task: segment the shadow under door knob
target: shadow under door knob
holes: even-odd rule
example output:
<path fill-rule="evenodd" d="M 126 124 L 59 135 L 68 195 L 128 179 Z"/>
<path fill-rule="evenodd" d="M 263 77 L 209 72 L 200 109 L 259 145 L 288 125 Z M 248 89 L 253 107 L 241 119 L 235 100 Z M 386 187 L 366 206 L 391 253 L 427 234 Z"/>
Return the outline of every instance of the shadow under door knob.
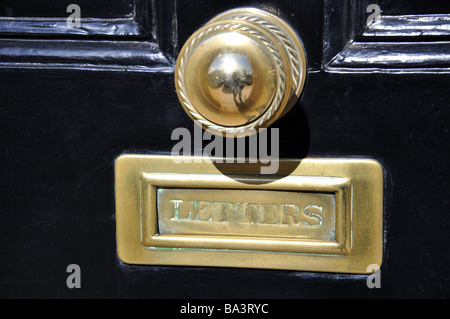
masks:
<path fill-rule="evenodd" d="M 217 134 L 242 137 L 255 134 L 259 128 L 266 128 L 288 111 L 298 99 L 303 88 L 306 74 L 306 60 L 303 46 L 296 32 L 282 19 L 268 12 L 253 8 L 241 8 L 225 12 L 215 17 L 191 36 L 182 49 L 177 60 L 175 75 L 175 82 L 178 96 L 182 106 L 189 116 L 203 127 Z"/>

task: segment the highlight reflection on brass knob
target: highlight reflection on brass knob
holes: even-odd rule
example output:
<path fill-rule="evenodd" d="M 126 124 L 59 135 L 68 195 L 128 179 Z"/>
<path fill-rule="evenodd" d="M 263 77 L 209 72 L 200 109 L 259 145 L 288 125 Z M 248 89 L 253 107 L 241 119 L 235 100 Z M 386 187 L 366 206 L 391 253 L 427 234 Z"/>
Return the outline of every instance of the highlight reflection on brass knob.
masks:
<path fill-rule="evenodd" d="M 182 49 L 176 64 L 175 81 L 179 99 L 184 109 L 191 118 L 201 124 L 204 129 L 208 129 L 217 134 L 231 134 L 242 136 L 254 134 L 257 129 L 267 127 L 287 112 L 297 101 L 303 88 L 306 74 L 306 60 L 302 43 L 293 29 L 279 17 L 262 10 L 251 8 L 242 8 L 224 12 L 213 19 L 191 36 Z"/>

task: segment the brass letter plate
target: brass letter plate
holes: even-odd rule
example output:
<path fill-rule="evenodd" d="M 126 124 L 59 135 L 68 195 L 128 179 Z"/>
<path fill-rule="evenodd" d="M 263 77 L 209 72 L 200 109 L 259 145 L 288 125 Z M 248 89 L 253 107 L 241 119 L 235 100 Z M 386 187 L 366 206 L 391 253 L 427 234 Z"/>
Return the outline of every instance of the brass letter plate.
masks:
<path fill-rule="evenodd" d="M 234 267 L 281 269 L 346 273 L 367 273 L 369 265 L 375 264 L 381 266 L 383 241 L 382 218 L 383 171 L 379 163 L 372 160 L 350 159 L 304 159 L 285 176 L 249 174 L 252 164 L 242 164 L 231 174 L 224 175 L 214 164 L 193 157 L 181 164 L 176 164 L 170 156 L 144 156 L 126 155 L 117 159 L 115 168 L 116 192 L 117 245 L 119 258 L 125 263 L 140 264 Z M 293 167 L 294 160 L 280 160 L 280 172 L 285 167 Z"/>

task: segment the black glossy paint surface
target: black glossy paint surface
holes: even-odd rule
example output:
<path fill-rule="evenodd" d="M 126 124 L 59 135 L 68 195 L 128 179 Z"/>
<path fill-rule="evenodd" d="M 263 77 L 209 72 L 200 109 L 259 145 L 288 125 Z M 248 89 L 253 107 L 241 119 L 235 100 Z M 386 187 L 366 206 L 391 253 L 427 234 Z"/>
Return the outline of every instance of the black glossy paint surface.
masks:
<path fill-rule="evenodd" d="M 371 290 L 366 287 L 367 276 L 224 268 L 133 266 L 121 263 L 116 256 L 113 160 L 124 153 L 169 154 L 175 142 L 170 139 L 172 130 L 178 127 L 193 129 L 192 123 L 178 103 L 171 70 L 140 71 L 77 69 L 15 68 L 10 65 L 0 68 L 0 196 L 1 200 L 0 221 L 0 297 L 89 298 L 102 297 L 125 298 L 298 298 L 449 297 L 449 185 L 449 94 L 450 74 L 418 71 L 411 73 L 331 73 L 320 70 L 322 29 L 319 24 L 323 12 L 313 7 L 308 19 L 314 20 L 314 14 L 320 14 L 318 23 L 311 25 L 312 31 L 303 33 L 301 14 L 296 1 L 271 1 L 286 18 L 293 14 L 289 21 L 303 34 L 309 60 L 313 62 L 301 100 L 286 117 L 275 123 L 281 134 L 280 156 L 289 158 L 314 157 L 361 157 L 379 159 L 385 170 L 385 250 L 381 278 L 382 288 Z M 251 1 L 214 2 L 206 1 L 179 1 L 180 42 L 211 16 L 229 7 L 255 4 Z M 68 289 L 66 267 L 70 264 L 79 264 L 82 272 L 81 289 Z"/>
<path fill-rule="evenodd" d="M 75 1 L 67 0 L 35 0 L 31 1 L 23 0 L 2 0 L 0 7 L 0 17 L 66 17 L 71 13 L 67 13 L 67 7 L 71 4 L 76 4 L 82 8 L 81 12 L 83 17 L 98 18 L 128 18 L 132 16 L 135 3 L 135 0 L 120 0 L 108 1 L 98 0 L 94 1 L 90 0 L 79 0 Z"/>
<path fill-rule="evenodd" d="M 382 289 L 377 291 L 367 289 L 364 276 L 316 274 L 282 271 L 168 267 L 148 267 L 124 265 L 117 258 L 115 248 L 115 231 L 113 163 L 116 156 L 125 153 L 151 154 L 170 151 L 173 144 L 170 140 L 171 130 L 182 125 L 191 129 L 191 122 L 178 105 L 172 83 L 172 75 L 93 73 L 82 72 L 19 71 L 3 70 L 1 74 L 0 95 L 2 99 L 0 134 L 2 142 L 2 209 L 0 229 L 2 236 L 0 266 L 3 270 L 1 297 L 208 297 L 280 297 L 340 297 L 406 296 L 421 297 L 446 295 L 448 282 L 447 268 L 448 254 L 448 146 L 448 76 L 349 75 L 311 74 L 301 102 L 287 117 L 279 122 L 282 138 L 281 155 L 294 158 L 305 147 L 298 144 L 296 123 L 306 117 L 310 136 L 308 156 L 346 157 L 356 155 L 378 159 L 384 164 L 386 172 L 386 249 L 382 275 Z M 80 264 L 82 271 L 82 290 L 67 290 L 65 267 L 72 263 Z"/>

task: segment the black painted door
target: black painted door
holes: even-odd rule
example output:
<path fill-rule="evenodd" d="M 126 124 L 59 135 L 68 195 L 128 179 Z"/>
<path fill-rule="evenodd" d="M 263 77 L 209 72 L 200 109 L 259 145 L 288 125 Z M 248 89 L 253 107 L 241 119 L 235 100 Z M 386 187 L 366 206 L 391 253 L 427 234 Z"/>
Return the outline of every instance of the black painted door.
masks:
<path fill-rule="evenodd" d="M 0 298 L 45 298 L 99 297 L 114 298 L 236 298 L 449 297 L 449 163 L 450 8 L 447 1 L 234 0 L 220 1 L 188 0 L 158 0 L 76 1 L 78 8 L 67 9 L 74 1 L 41 0 L 33 2 L 4 0 L 0 4 L 0 124 L 1 158 L 0 267 L 2 271 Z M 304 43 L 308 62 L 307 82 L 300 101 L 287 116 L 273 125 L 280 128 L 281 137 L 280 156 L 286 158 L 321 157 L 363 157 L 379 160 L 385 168 L 384 212 L 385 244 L 380 288 L 369 289 L 366 284 L 367 276 L 243 269 L 127 265 L 119 261 L 116 253 L 113 161 L 121 154 L 169 154 L 172 148 L 171 133 L 177 126 L 192 129 L 192 122 L 179 105 L 174 86 L 174 63 L 179 48 L 196 29 L 219 12 L 242 6 L 255 6 L 279 14 L 295 28 Z M 66 286 L 67 266 L 75 263 L 81 268 L 81 289 Z M 77 11 L 81 19 L 80 29 L 74 25 Z"/>

